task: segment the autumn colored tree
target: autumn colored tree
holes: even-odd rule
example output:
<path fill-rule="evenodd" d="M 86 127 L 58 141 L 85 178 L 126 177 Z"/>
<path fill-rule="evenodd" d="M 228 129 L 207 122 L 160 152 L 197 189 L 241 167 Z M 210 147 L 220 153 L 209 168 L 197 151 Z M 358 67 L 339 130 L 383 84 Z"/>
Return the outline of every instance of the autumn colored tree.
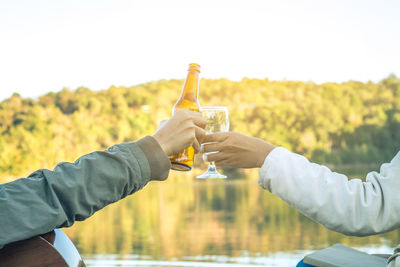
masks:
<path fill-rule="evenodd" d="M 289 81 L 271 81 L 267 79 L 252 79 L 246 78 L 238 82 L 225 79 L 212 80 L 203 78 L 200 82 L 200 104 L 205 105 L 223 105 L 228 107 L 230 113 L 231 129 L 264 139 L 270 142 L 300 153 L 318 162 L 336 165 L 378 164 L 390 159 L 400 147 L 400 79 L 393 74 L 378 83 L 349 81 L 342 83 L 328 83 L 318 84 L 311 82 Z M 130 87 L 120 87 L 112 86 L 107 90 L 95 92 L 83 87 L 74 90 L 64 89 L 56 93 L 49 93 L 36 99 L 28 99 L 16 94 L 0 102 L 0 169 L 1 177 L 13 177 L 24 176 L 39 168 L 51 168 L 60 161 L 72 161 L 82 154 L 99 149 L 104 149 L 115 143 L 130 141 L 154 132 L 159 121 L 170 116 L 172 107 L 178 97 L 184 80 L 161 80 Z"/>

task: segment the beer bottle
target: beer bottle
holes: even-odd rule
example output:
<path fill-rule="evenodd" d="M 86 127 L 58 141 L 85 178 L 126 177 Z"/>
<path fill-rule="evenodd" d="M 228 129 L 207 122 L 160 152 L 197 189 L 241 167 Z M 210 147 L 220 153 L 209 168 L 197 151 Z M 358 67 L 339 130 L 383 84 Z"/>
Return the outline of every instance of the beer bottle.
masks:
<path fill-rule="evenodd" d="M 199 111 L 200 106 L 198 101 L 198 97 L 200 65 L 193 63 L 189 64 L 188 73 L 180 97 L 176 103 L 173 108 L 173 114 L 176 109 L 185 109 L 195 111 Z M 173 170 L 184 171 L 188 171 L 192 169 L 194 158 L 194 147 L 190 146 L 179 153 L 175 155 L 170 156 L 170 160 L 172 165 L 171 167 Z"/>

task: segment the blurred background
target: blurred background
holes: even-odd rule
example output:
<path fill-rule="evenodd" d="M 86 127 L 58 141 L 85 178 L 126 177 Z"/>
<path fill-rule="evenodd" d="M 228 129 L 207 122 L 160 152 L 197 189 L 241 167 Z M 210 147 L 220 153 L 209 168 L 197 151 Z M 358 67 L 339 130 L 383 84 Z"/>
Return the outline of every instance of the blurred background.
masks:
<path fill-rule="evenodd" d="M 160 120 L 170 117 L 172 106 L 179 97 L 188 64 L 194 62 L 201 64 L 200 105 L 223 105 L 229 107 L 231 130 L 258 137 L 304 155 L 312 160 L 326 165 L 353 178 L 363 178 L 368 171 L 379 170 L 379 165 L 391 159 L 400 148 L 400 34 L 400 3 L 396 1 L 207 1 L 122 1 L 0 1 L 0 182 L 8 182 L 42 168 L 52 169 L 59 161 L 75 161 L 82 154 L 153 134 Z M 207 165 L 197 156 L 194 171 L 186 173 L 172 172 L 167 182 L 151 183 L 138 193 L 106 208 L 84 222 L 80 222 L 65 231 L 77 247 L 89 266 L 188 266 L 235 265 L 292 266 L 307 253 L 339 242 L 371 253 L 389 253 L 400 240 L 400 231 L 364 238 L 346 237 L 325 229 L 302 215 L 257 185 L 258 170 L 221 169 L 230 178 L 226 181 L 196 181 L 195 176 L 205 171 Z"/>

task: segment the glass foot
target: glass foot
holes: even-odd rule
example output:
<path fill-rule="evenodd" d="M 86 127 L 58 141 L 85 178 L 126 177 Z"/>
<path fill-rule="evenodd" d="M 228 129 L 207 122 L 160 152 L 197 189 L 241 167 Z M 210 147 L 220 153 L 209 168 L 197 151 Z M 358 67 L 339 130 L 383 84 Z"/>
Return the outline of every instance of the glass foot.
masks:
<path fill-rule="evenodd" d="M 206 179 L 210 178 L 219 179 L 226 179 L 227 177 L 227 176 L 220 174 L 216 169 L 215 165 L 212 165 L 210 164 L 207 171 L 201 175 L 200 175 L 195 178 L 202 179 Z"/>

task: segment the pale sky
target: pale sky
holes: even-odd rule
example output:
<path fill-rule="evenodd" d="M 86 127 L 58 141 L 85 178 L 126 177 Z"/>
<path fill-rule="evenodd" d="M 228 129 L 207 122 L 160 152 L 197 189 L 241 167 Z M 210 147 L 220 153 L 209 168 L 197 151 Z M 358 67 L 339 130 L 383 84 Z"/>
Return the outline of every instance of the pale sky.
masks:
<path fill-rule="evenodd" d="M 94 90 L 106 89 L 113 85 L 130 86 L 161 79 L 184 79 L 188 63 L 195 62 L 201 65 L 203 78 L 227 78 L 239 81 L 244 77 L 278 80 L 283 79 L 322 82 L 330 81 L 339 82 L 350 80 L 367 81 L 378 81 L 393 73 L 400 76 L 400 1 L 336 0 L 329 1 L 293 0 L 196 0 L 72 0 L 0 0 L 0 100 L 10 96 L 15 91 L 26 97 L 36 97 L 51 91 L 58 91 L 65 87 L 73 89 L 84 86 Z"/>

